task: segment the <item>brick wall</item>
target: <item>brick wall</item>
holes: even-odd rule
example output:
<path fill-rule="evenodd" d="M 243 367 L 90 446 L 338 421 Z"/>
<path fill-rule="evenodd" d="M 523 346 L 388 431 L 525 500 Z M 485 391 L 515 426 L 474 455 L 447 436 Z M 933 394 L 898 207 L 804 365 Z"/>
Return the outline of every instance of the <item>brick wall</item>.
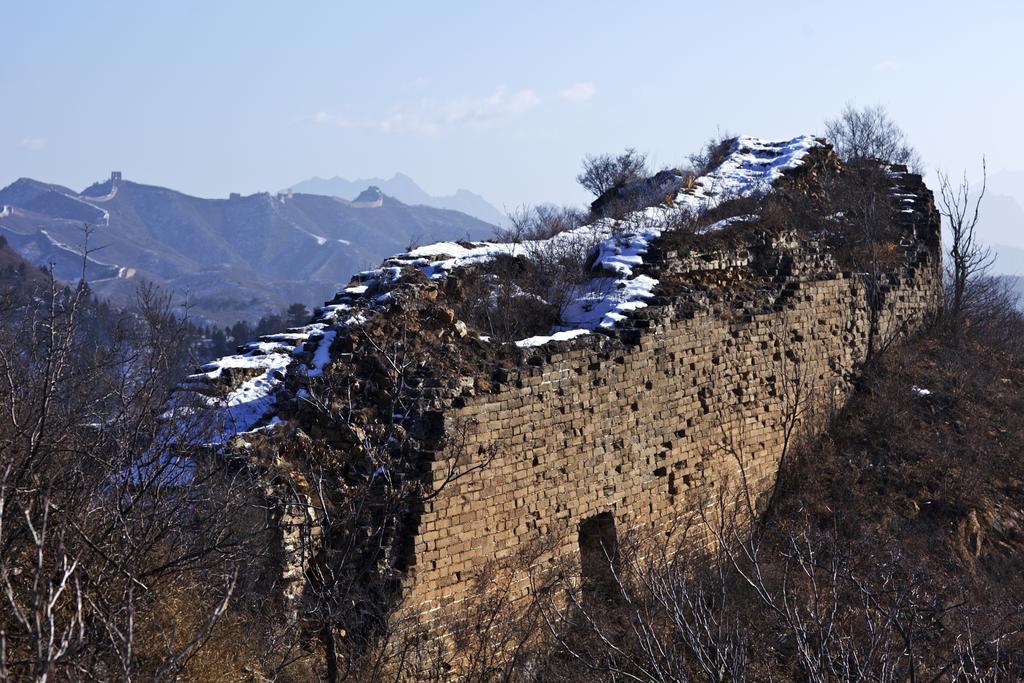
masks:
<path fill-rule="evenodd" d="M 722 487 L 746 481 L 753 496 L 762 500 L 774 483 L 785 439 L 786 423 L 798 405 L 806 428 L 824 408 L 844 402 L 857 369 L 865 358 L 874 317 L 876 348 L 914 329 L 937 310 L 942 298 L 938 229 L 929 192 L 916 186 L 923 207 L 907 220 L 904 265 L 884 279 L 882 307 L 872 317 L 865 276 L 840 272 L 824 249 L 790 235 L 774 239 L 771 253 L 788 264 L 785 274 L 769 273 L 747 284 L 749 293 L 714 300 L 693 289 L 659 297 L 613 336 L 596 335 L 542 347 L 526 366 L 489 393 L 462 396 L 444 415 L 449 434 L 465 431 L 465 456 L 490 459 L 484 467 L 447 486 L 422 512 L 413 544 L 415 561 L 407 581 L 404 605 L 426 614 L 462 601 L 473 588 L 471 578 L 487 561 L 509 559 L 530 543 L 544 538 L 555 545 L 549 557 L 577 558 L 579 524 L 597 514 L 612 513 L 618 534 L 634 528 L 672 535 L 680 518 Z M 659 276 L 665 281 L 702 275 L 736 278 L 752 271 L 755 249 L 741 248 L 680 259 L 675 253 L 660 254 Z M 433 464 L 435 482 L 441 480 L 449 465 L 441 459 Z M 524 573 L 516 584 L 516 595 L 526 596 L 529 584 Z"/>

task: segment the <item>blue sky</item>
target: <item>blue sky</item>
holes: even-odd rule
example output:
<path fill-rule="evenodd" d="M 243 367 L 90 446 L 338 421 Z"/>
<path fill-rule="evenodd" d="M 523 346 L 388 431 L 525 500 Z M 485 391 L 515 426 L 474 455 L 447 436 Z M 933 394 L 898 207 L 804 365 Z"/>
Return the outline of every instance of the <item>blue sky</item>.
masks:
<path fill-rule="evenodd" d="M 407 172 L 433 194 L 465 187 L 481 193 L 500 208 L 547 201 L 578 203 L 587 197 L 573 182 L 582 155 L 634 146 L 662 164 L 676 163 L 718 130 L 775 137 L 817 130 L 846 104 L 883 104 L 910 135 L 931 170 L 976 168 L 985 152 L 991 171 L 1024 169 L 1024 138 L 1021 133 L 1024 2 L 675 2 L 355 3 L 327 2 L 3 2 L 0 17 L 0 185 L 24 175 L 81 188 L 117 169 L 135 180 L 206 196 L 280 189 L 312 175 L 355 177 Z"/>

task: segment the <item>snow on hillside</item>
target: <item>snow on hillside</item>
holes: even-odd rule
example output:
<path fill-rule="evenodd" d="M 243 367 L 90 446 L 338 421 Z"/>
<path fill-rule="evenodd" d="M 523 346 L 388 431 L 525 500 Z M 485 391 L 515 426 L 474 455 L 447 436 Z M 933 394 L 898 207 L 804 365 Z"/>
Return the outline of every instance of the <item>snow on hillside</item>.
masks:
<path fill-rule="evenodd" d="M 370 313 L 375 301 L 386 301 L 388 287 L 401 280 L 403 267 L 414 267 L 433 280 L 441 280 L 456 270 L 484 263 L 502 255 L 529 257 L 533 248 L 575 244 L 582 240 L 595 245 L 594 279 L 577 287 L 560 323 L 549 334 L 516 341 L 519 347 L 536 347 L 552 341 L 564 341 L 613 327 L 632 311 L 645 307 L 659 281 L 637 272 L 650 245 L 669 226 L 669 208 L 655 205 L 620 220 L 602 219 L 581 227 L 554 235 L 541 243 L 443 242 L 427 245 L 388 259 L 382 268 L 359 274 L 361 284 L 344 289 L 332 305 L 325 306 L 311 324 L 280 335 L 269 335 L 245 346 L 242 352 L 203 366 L 202 372 L 190 377 L 184 389 L 199 389 L 220 379 L 224 373 L 239 370 L 250 376 L 222 397 L 203 397 L 212 406 L 223 408 L 222 428 L 216 444 L 267 423 L 286 369 L 307 346 L 314 343 L 312 365 L 305 369 L 310 376 L 318 376 L 329 361 L 329 347 L 337 328 L 361 324 Z M 822 143 L 812 136 L 803 136 L 778 143 L 750 137 L 739 137 L 725 160 L 714 170 L 696 180 L 690 188 L 680 190 L 674 198 L 675 208 L 682 207 L 700 215 L 728 199 L 766 192 L 783 173 L 800 166 L 808 151 Z M 714 223 L 704 231 L 714 230 L 750 217 L 736 217 Z M 378 293 L 371 301 L 366 292 L 371 289 Z"/>
<path fill-rule="evenodd" d="M 557 248 L 559 242 L 571 243 L 584 239 L 597 244 L 598 253 L 595 263 L 595 279 L 575 290 L 573 299 L 563 312 L 563 321 L 548 335 L 531 337 L 517 342 L 520 347 L 531 347 L 575 337 L 600 329 L 611 328 L 633 311 L 646 306 L 645 300 L 653 295 L 657 279 L 633 272 L 640 266 L 651 242 L 662 234 L 667 225 L 669 208 L 654 206 L 633 214 L 620 221 L 605 219 L 550 237 L 546 243 Z M 751 137 L 738 137 L 732 151 L 715 170 L 697 179 L 690 188 L 680 190 L 674 198 L 675 208 L 683 207 L 698 215 L 729 199 L 765 192 L 786 172 L 800 165 L 808 151 L 822 143 L 813 136 L 803 136 L 782 142 L 773 142 Z M 441 279 L 454 270 L 482 263 L 499 255 L 526 256 L 540 245 L 488 242 L 468 245 L 445 242 L 421 247 L 388 260 L 390 266 L 414 266 L 433 279 Z M 738 219 L 726 219 L 704 230 L 719 229 Z"/>
<path fill-rule="evenodd" d="M 312 351 L 312 359 L 306 371 L 310 377 L 320 376 L 330 359 L 329 348 L 337 333 L 335 328 L 360 324 L 365 319 L 359 314 L 345 317 L 344 312 L 352 308 L 352 304 L 339 303 L 323 308 L 313 322 L 303 327 L 293 328 L 287 332 L 262 336 L 259 340 L 245 344 L 238 354 L 223 357 L 202 366 L 199 372 L 189 376 L 179 389 L 218 411 L 215 435 L 208 441 L 212 444 L 225 443 L 235 435 L 255 430 L 272 413 L 277 391 L 283 383 L 286 370 L 298 354 L 307 351 L 307 345 Z M 246 379 L 233 384 L 224 395 L 208 395 L 207 391 L 213 389 L 229 375 L 238 373 Z M 346 290 L 353 299 L 364 291 L 363 287 Z M 167 416 L 172 418 L 176 408 L 173 401 Z"/>
<path fill-rule="evenodd" d="M 696 181 L 696 190 L 691 194 L 682 191 L 676 201 L 690 202 L 694 208 L 700 208 L 702 200 L 717 203 L 723 198 L 748 195 L 766 191 L 786 172 L 801 165 L 806 154 L 812 149 L 821 145 L 821 140 L 808 134 L 781 143 L 771 142 L 756 138 L 744 136 L 738 138 L 733 150 L 717 169 Z"/>

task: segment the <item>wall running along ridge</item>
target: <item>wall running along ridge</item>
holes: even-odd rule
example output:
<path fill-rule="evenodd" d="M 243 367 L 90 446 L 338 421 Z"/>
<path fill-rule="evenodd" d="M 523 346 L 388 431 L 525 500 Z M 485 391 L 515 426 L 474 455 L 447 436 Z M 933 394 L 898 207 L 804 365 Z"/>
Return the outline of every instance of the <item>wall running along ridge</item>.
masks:
<path fill-rule="evenodd" d="M 591 337 L 543 347 L 530 368 L 510 377 L 497 392 L 461 397 L 443 416 L 448 433 L 467 431 L 464 451 L 471 458 L 489 460 L 485 467 L 446 486 L 438 498 L 428 503 L 420 518 L 404 602 L 410 609 L 428 616 L 469 597 L 474 573 L 489 561 L 510 561 L 523 549 L 543 540 L 551 544 L 537 562 L 578 557 L 580 523 L 602 513 L 612 513 L 617 534 L 639 529 L 670 536 L 684 517 L 724 488 L 745 483 L 760 506 L 774 484 L 785 439 L 786 418 L 799 405 L 801 420 L 810 424 L 815 409 L 844 402 L 857 368 L 866 357 L 871 319 L 864 276 L 839 272 L 831 256 L 819 245 L 791 234 L 735 250 L 679 258 L 675 252 L 651 254 L 664 290 L 674 283 L 724 281 L 741 293 L 743 281 L 769 286 L 769 294 L 739 294 L 731 300 L 713 302 L 685 293 L 659 296 L 607 337 Z M 912 331 L 940 310 L 942 291 L 939 221 L 929 192 L 917 176 L 903 175 L 900 192 L 914 195 L 913 213 L 904 213 L 906 266 L 885 278 L 875 346 Z M 528 596 L 529 577 L 522 572 L 514 583 L 514 598 Z M 443 481 L 449 465 L 441 459 L 432 466 L 435 485 Z"/>
<path fill-rule="evenodd" d="M 940 225 L 931 193 L 916 174 L 891 173 L 902 236 L 878 297 L 871 297 L 866 275 L 843 272 L 826 246 L 798 232 L 743 226 L 740 239 L 678 242 L 667 232 L 651 240 L 637 273 L 658 280 L 645 304 L 602 331 L 526 348 L 483 343 L 446 304 L 458 277 L 432 278 L 433 269 L 397 258 L 341 293 L 310 326 L 295 330 L 295 350 L 282 351 L 280 334 L 231 362 L 256 365 L 257 379 L 274 386 L 270 410 L 249 421 L 228 448 L 244 452 L 260 475 L 282 533 L 277 583 L 294 615 L 305 588 L 306 569 L 322 543 L 311 489 L 310 454 L 319 440 L 343 452 L 369 428 L 331 423 L 310 407 L 310 392 L 337 371 L 348 371 L 364 390 L 383 376 L 372 371 L 373 347 L 386 342 L 386 328 L 373 325 L 402 317 L 402 336 L 429 338 L 430 374 L 401 428 L 411 435 L 407 476 L 417 476 L 434 497 L 412 507 L 376 540 L 389 548 L 374 557 L 384 578 L 398 576 L 400 611 L 433 620 L 473 595 L 475 574 L 492 560 L 512 567 L 528 547 L 545 546 L 533 565 L 580 557 L 579 532 L 595 519 L 612 520 L 618 536 L 634 530 L 669 536 L 681 530 L 681 521 L 721 492 L 735 491 L 744 482 L 756 503 L 763 506 L 778 474 L 789 418 L 799 409 L 800 431 L 811 428 L 827 407 L 843 404 L 871 344 L 877 349 L 909 333 L 938 312 L 942 299 Z M 274 373 L 271 355 L 289 353 L 292 359 L 283 378 Z M 528 596 L 529 576 L 521 571 L 513 582 L 513 598 Z M 464 476 L 445 483 L 455 450 Z M 372 403 L 376 398 L 365 393 L 354 400 Z"/>

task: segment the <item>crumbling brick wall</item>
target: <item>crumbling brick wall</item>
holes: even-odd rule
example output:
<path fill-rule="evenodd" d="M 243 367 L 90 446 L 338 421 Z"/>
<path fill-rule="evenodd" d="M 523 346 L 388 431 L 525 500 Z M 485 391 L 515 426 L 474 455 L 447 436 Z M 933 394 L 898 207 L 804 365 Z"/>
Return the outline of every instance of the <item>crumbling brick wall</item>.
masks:
<path fill-rule="evenodd" d="M 647 305 L 611 329 L 522 351 L 513 345 L 485 343 L 457 315 L 459 276 L 433 281 L 409 264 L 394 288 L 358 299 L 354 287 L 334 303 L 364 322 L 337 327 L 325 376 L 312 379 L 306 370 L 319 342 L 297 354 L 276 403 L 289 428 L 247 435 L 246 458 L 265 453 L 259 467 L 281 537 L 280 555 L 270 569 L 293 616 L 308 589 L 311 562 L 329 566 L 333 541 L 344 545 L 361 517 L 321 529 L 309 484 L 340 510 L 359 481 L 374 501 L 376 468 L 367 483 L 352 474 L 353 463 L 369 467 L 370 453 L 388 456 L 395 478 L 415 492 L 366 536 L 367 580 L 382 583 L 368 597 L 432 619 L 472 595 L 475 575 L 491 561 L 517 567 L 524 549 L 544 547 L 534 566 L 588 555 L 581 543 L 588 534 L 604 539 L 633 530 L 679 539 L 681 521 L 721 493 L 745 487 L 756 509 L 763 507 L 776 479 L 788 434 L 803 434 L 847 398 L 870 349 L 881 350 L 938 312 L 942 299 L 939 223 L 932 197 L 917 175 L 895 174 L 900 222 L 880 281 L 840 266 L 829 240 L 837 233 L 808 226 L 757 222 L 706 236 L 669 230 L 651 244 L 640 269 L 659 283 Z M 402 439 L 377 445 L 365 434 L 394 412 L 395 388 L 383 347 L 396 335 L 415 364 L 415 376 L 403 379 Z M 331 386 L 342 392 L 321 406 L 296 398 Z M 527 597 L 530 576 L 517 568 L 512 598 Z M 464 476 L 446 482 L 454 455 Z M 318 445 L 329 460 L 312 457 Z"/>
<path fill-rule="evenodd" d="M 489 460 L 484 467 L 448 485 L 420 514 L 403 604 L 428 615 L 466 598 L 473 585 L 469 579 L 488 562 L 510 559 L 522 548 L 542 538 L 553 545 L 546 558 L 571 558 L 579 556 L 578 528 L 587 520 L 610 513 L 619 534 L 634 528 L 667 535 L 677 531 L 679 518 L 722 488 L 745 482 L 753 498 L 762 500 L 775 481 L 788 421 L 799 404 L 805 426 L 826 407 L 844 402 L 867 351 L 872 318 L 864 275 L 840 271 L 823 247 L 787 234 L 769 244 L 777 267 L 734 296 L 714 299 L 692 287 L 661 295 L 611 336 L 597 335 L 542 347 L 527 365 L 487 393 L 466 392 L 443 415 L 448 433 L 465 430 L 464 457 Z M 919 200 L 915 212 L 906 216 L 905 264 L 885 278 L 875 332 L 875 349 L 914 329 L 940 308 L 942 292 L 939 228 L 930 194 L 916 176 L 906 176 Z M 757 249 L 739 248 L 682 258 L 673 253 L 660 254 L 657 276 L 666 284 L 702 278 L 732 280 L 756 269 Z M 530 585 L 525 572 L 516 582 L 516 597 L 526 595 Z M 436 482 L 445 476 L 448 464 L 440 460 L 433 465 Z"/>

